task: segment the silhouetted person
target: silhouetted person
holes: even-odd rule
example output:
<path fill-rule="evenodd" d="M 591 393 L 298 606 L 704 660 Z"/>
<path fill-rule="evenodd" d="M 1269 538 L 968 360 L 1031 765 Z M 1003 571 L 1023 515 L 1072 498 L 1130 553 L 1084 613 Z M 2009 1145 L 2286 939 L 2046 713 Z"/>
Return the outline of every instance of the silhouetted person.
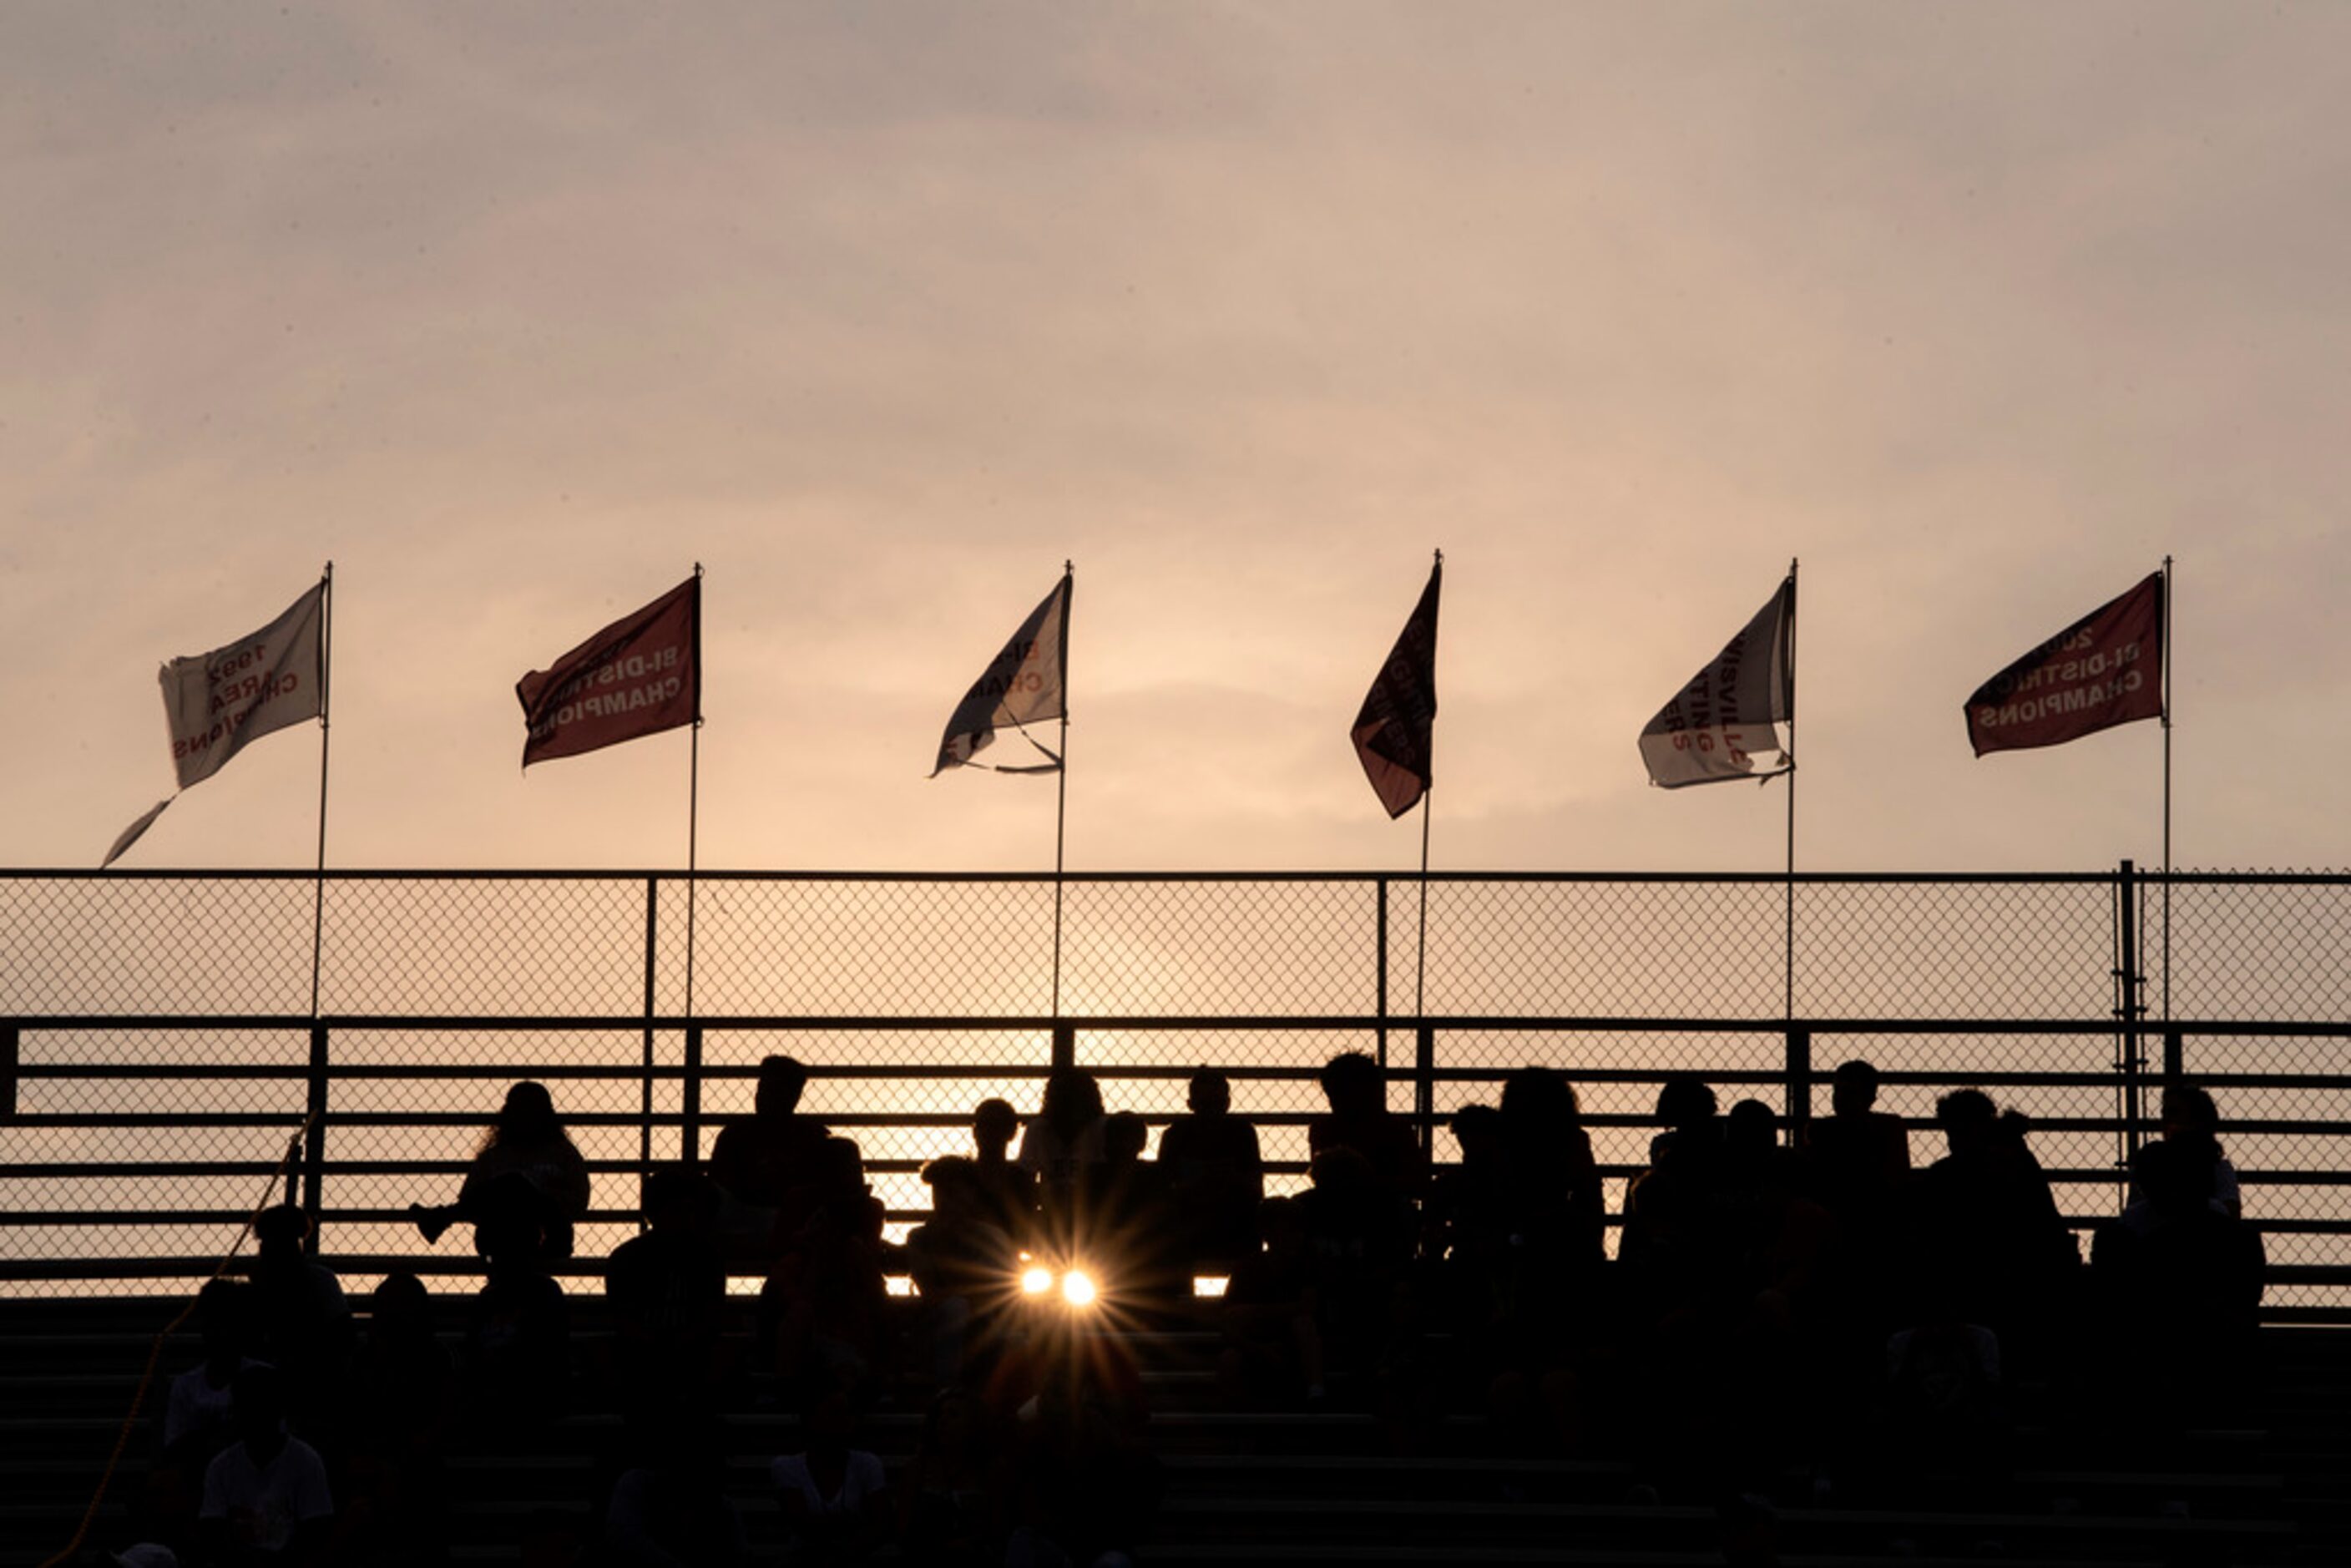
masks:
<path fill-rule="evenodd" d="M 573 1255 L 573 1229 L 589 1207 L 591 1184 L 583 1156 L 559 1122 L 549 1090 L 534 1081 L 514 1083 L 491 1126 L 484 1134 L 454 1205 L 435 1208 L 413 1204 L 410 1210 L 427 1243 L 436 1243 L 452 1223 L 465 1222 L 476 1226 L 475 1250 L 485 1256 L 477 1231 L 496 1204 L 527 1209 L 549 1259 L 568 1259 Z"/>
<path fill-rule="evenodd" d="M 1664 1127 L 1650 1142 L 1649 1161 L 1652 1171 L 1671 1166 L 1688 1168 L 1700 1183 L 1711 1184 L 1719 1155 L 1722 1133 L 1718 1100 L 1711 1089 L 1693 1074 L 1676 1073 L 1663 1081 L 1656 1103 L 1656 1116 Z"/>
<path fill-rule="evenodd" d="M 2206 1190 L 2204 1199 L 2220 1212 L 2236 1218 L 2242 1215 L 2241 1195 L 2236 1168 L 2225 1156 L 2218 1137 L 2219 1113 L 2211 1093 L 2194 1084 L 2174 1083 L 2164 1088 L 2159 1106 L 2163 1131 L 2158 1144 L 2185 1153 Z M 2147 1196 L 2139 1167 L 2156 1143 L 2150 1143 L 2134 1153 L 2127 1202 L 2136 1203 Z"/>
<path fill-rule="evenodd" d="M 334 1559 L 340 1563 L 416 1564 L 436 1561 L 445 1547 L 444 1511 L 447 1491 L 443 1455 L 458 1415 L 454 1360 L 434 1333 L 428 1295 L 415 1273 L 397 1270 L 386 1275 L 371 1294 L 368 1327 L 354 1360 Z"/>
<path fill-rule="evenodd" d="M 1391 1193 L 1379 1184 L 1370 1161 L 1353 1146 L 1343 1145 L 1318 1151 L 1310 1164 L 1311 1189 L 1298 1197 L 1316 1322 L 1331 1371 L 1375 1375 L 1384 1368 L 1395 1319 L 1396 1293 L 1409 1253 L 1408 1221 Z"/>
<path fill-rule="evenodd" d="M 1954 1321 L 1988 1326 L 2001 1337 L 2004 1361 L 2031 1360 L 2047 1347 L 2046 1333 L 2066 1307 L 2079 1258 L 2077 1246 L 2056 1208 L 2047 1180 L 2025 1142 L 2023 1119 L 2013 1113 L 2001 1113 L 1981 1091 L 1962 1089 L 1940 1097 L 1936 1113 L 1950 1151 L 1922 1174 L 1914 1187 L 1907 1227 L 1917 1308 L 1913 1321 Z"/>
<path fill-rule="evenodd" d="M 1263 1195 L 1263 1165 L 1255 1124 L 1230 1113 L 1231 1084 L 1224 1073 L 1203 1068 L 1191 1078 L 1187 1096 L 1189 1113 L 1173 1120 L 1162 1134 L 1156 1161 L 1166 1176 L 1168 1195 L 1185 1226 L 1188 1266 L 1200 1270 L 1249 1255 L 1256 1246 L 1256 1208 Z"/>
<path fill-rule="evenodd" d="M 493 1429 L 524 1432 L 561 1416 L 568 1399 L 569 1313 L 564 1292 L 547 1269 L 545 1241 L 521 1205 L 493 1202 L 487 1218 L 476 1225 L 476 1239 L 487 1264 L 484 1286 L 467 1303 L 464 1374 L 468 1402 L 477 1422 Z"/>
<path fill-rule="evenodd" d="M 335 1511 L 325 1467 L 315 1448 L 287 1433 L 285 1382 L 276 1368 L 256 1364 L 240 1371 L 234 1386 L 237 1439 L 223 1449 L 206 1469 L 200 1521 L 214 1563 L 221 1568 L 256 1568 L 266 1564 L 322 1564 Z"/>
<path fill-rule="evenodd" d="M 1499 1110 L 1504 1200 L 1510 1215 L 1510 1230 L 1519 1247 L 1555 1256 L 1562 1265 L 1583 1268 L 1597 1264 L 1603 1255 L 1604 1202 L 1590 1136 L 1583 1124 L 1580 1105 L 1572 1084 L 1557 1071 L 1531 1066 L 1511 1072 L 1504 1082 Z"/>
<path fill-rule="evenodd" d="M 1186 1237 L 1167 1187 L 1163 1166 L 1142 1159 L 1150 1134 L 1144 1118 L 1132 1113 L 1116 1113 L 1104 1120 L 1104 1162 L 1089 1176 L 1078 1256 L 1092 1260 L 1120 1301 L 1128 1306 L 1160 1310 L 1179 1309 L 1188 1304 L 1192 1289 Z"/>
<path fill-rule="evenodd" d="M 849 1396 L 838 1390 L 824 1395 L 809 1409 L 803 1426 L 808 1447 L 802 1452 L 780 1456 L 772 1462 L 770 1475 L 784 1518 L 788 1541 L 787 1560 L 798 1568 L 842 1568 L 869 1561 L 892 1531 L 895 1513 L 881 1460 L 872 1452 L 851 1447 L 853 1423 Z"/>
<path fill-rule="evenodd" d="M 1071 1244 L 1081 1220 L 1080 1207 L 1094 1171 L 1104 1162 L 1104 1109 L 1100 1086 L 1092 1074 L 1071 1068 L 1061 1068 L 1049 1075 L 1039 1113 L 1031 1120 L 1022 1137 L 1018 1164 L 1036 1179 L 1043 1239 L 1049 1247 L 1067 1249 Z"/>
<path fill-rule="evenodd" d="M 1831 1115 L 1811 1121 L 1805 1128 L 1804 1160 L 1810 1190 L 1856 1237 L 1876 1239 L 1889 1219 L 1896 1198 L 1911 1168 L 1907 1133 L 1900 1118 L 1874 1110 L 1879 1089 L 1878 1071 L 1867 1061 L 1853 1060 L 1839 1065 L 1833 1077 Z"/>
<path fill-rule="evenodd" d="M 2260 1233 L 2212 1203 L 2210 1164 L 2194 1144 L 2166 1139 L 2143 1146 L 2134 1163 L 2143 1196 L 2120 1216 L 2102 1222 L 2093 1236 L 2092 1275 L 2101 1338 L 2109 1351 L 2119 1385 L 2137 1386 L 2158 1406 L 2199 1406 L 2244 1373 L 2257 1327 L 2266 1269 Z"/>
<path fill-rule="evenodd" d="M 1130 1563 L 1129 1555 L 1147 1530 L 1160 1493 L 1160 1469 L 1147 1442 L 1148 1409 L 1140 1375 L 1120 1341 L 1103 1336 L 1083 1336 L 1050 1343 L 1034 1363 L 1040 1380 L 1016 1421 L 1010 1507 L 1013 1526 L 1003 1562 L 1010 1568 L 1101 1568 Z"/>
<path fill-rule="evenodd" d="M 904 1560 L 921 1568 L 997 1568 L 1004 1562 L 1004 1475 L 985 1403 L 971 1390 L 951 1387 L 935 1396 L 926 1416 L 923 1433 L 901 1489 L 900 1550 Z"/>
<path fill-rule="evenodd" d="M 311 1225 L 302 1209 L 289 1204 L 266 1208 L 255 1222 L 256 1250 L 246 1299 L 250 1335 L 249 1354 L 277 1368 L 284 1377 L 284 1395 L 298 1424 L 319 1427 L 329 1420 L 351 1349 L 353 1335 L 349 1304 L 337 1275 L 307 1255 Z"/>
<path fill-rule="evenodd" d="M 1329 1110 L 1309 1121 L 1309 1147 L 1313 1155 L 1342 1147 L 1353 1150 L 1364 1160 L 1374 1187 L 1400 1206 L 1417 1199 L 1426 1178 L 1426 1162 L 1409 1121 L 1385 1108 L 1385 1075 L 1373 1057 L 1360 1051 L 1341 1053 L 1328 1060 L 1318 1079 Z"/>
<path fill-rule="evenodd" d="M 886 1285 L 882 1268 L 884 1210 L 863 1179 L 861 1155 L 853 1140 L 834 1136 L 820 1148 L 814 1206 L 797 1235 L 788 1242 L 760 1295 L 761 1331 L 789 1396 L 810 1401 L 830 1389 L 864 1390 L 880 1375 Z"/>
<path fill-rule="evenodd" d="M 812 1189 L 821 1177 L 821 1150 L 829 1132 L 820 1121 L 798 1112 L 808 1081 L 808 1069 L 792 1056 L 769 1054 L 759 1062 L 752 1116 L 725 1125 L 712 1149 L 711 1174 L 726 1197 L 720 1223 L 721 1242 L 732 1261 L 766 1267 L 805 1221 L 815 1200 Z"/>
<path fill-rule="evenodd" d="M 1038 1183 L 1035 1174 L 1013 1160 L 1009 1150 L 1021 1131 L 1018 1113 L 1009 1103 L 998 1097 L 982 1101 L 974 1111 L 972 1128 L 975 1148 L 972 1165 L 979 1199 L 987 1210 L 987 1217 L 1018 1244 L 1028 1240 L 1037 1218 Z"/>
<path fill-rule="evenodd" d="M 945 1386 L 963 1376 L 967 1359 L 990 1330 L 994 1317 L 1008 1301 L 1010 1285 L 1019 1270 L 1019 1249 L 1013 1237 L 998 1223 L 999 1212 L 972 1160 L 949 1155 L 931 1161 L 921 1173 L 932 1194 L 931 1218 L 910 1231 L 904 1249 L 922 1308 L 922 1332 L 929 1348 L 928 1372 L 935 1383 Z"/>
<path fill-rule="evenodd" d="M 251 1340 L 246 1286 L 224 1277 L 207 1281 L 199 1292 L 195 1318 L 203 1351 L 203 1361 L 172 1379 L 167 1396 L 162 1435 L 166 1460 L 193 1465 L 197 1479 L 213 1456 L 235 1436 L 233 1385 L 235 1375 L 253 1360 L 246 1354 Z"/>
<path fill-rule="evenodd" d="M 1296 1199 L 1271 1197 L 1259 1204 L 1257 1224 L 1263 1247 L 1237 1262 L 1217 1311 L 1224 1343 L 1218 1364 L 1219 1388 L 1228 1405 L 1292 1404 L 1301 1396 L 1319 1402 L 1328 1391 L 1304 1220 Z"/>
<path fill-rule="evenodd" d="M 653 1427 L 690 1422 L 709 1406 L 716 1380 L 726 1291 L 726 1269 L 715 1233 L 721 1199 L 713 1183 L 689 1166 L 664 1166 L 651 1173 L 644 1182 L 643 1210 L 649 1228 L 614 1249 L 607 1263 L 604 1289 L 616 1327 L 614 1367 L 623 1412 Z"/>
<path fill-rule="evenodd" d="M 707 1420 L 685 1416 L 664 1430 L 643 1463 L 623 1472 L 615 1482 L 605 1511 L 606 1560 L 617 1568 L 735 1568 L 752 1560 L 742 1518 L 726 1494 L 726 1461 L 720 1432 Z"/>

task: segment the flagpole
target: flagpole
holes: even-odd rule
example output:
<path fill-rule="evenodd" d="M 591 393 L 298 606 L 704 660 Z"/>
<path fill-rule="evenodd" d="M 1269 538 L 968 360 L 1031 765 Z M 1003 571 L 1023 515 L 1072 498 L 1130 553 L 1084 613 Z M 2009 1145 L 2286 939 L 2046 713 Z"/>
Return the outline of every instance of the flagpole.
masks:
<path fill-rule="evenodd" d="M 2168 553 L 2163 561 L 2162 717 L 2162 935 L 2161 943 L 2162 977 L 2160 997 L 2163 1020 L 2168 1027 L 2171 1019 L 2169 937 L 2172 871 L 2172 652 L 2171 640 L 2173 559 Z"/>
<path fill-rule="evenodd" d="M 1416 990 L 1415 1009 L 1416 1030 L 1425 1032 L 1425 988 L 1426 906 L 1433 788 L 1433 764 L 1425 760 L 1431 776 L 1423 785 L 1421 803 L 1423 824 L 1416 923 Z M 1434 551 L 1434 569 L 1442 569 L 1442 549 Z M 1433 736 L 1429 749 L 1433 754 Z"/>
<path fill-rule="evenodd" d="M 1786 816 L 1786 849 L 1784 898 L 1784 949 L 1783 1010 L 1786 1020 L 1793 1022 L 1795 849 L 1797 760 L 1795 752 L 1796 710 L 1791 699 L 1788 720 L 1789 727 Z M 1792 590 L 1797 575 L 1799 561 L 1792 557 L 1789 577 L 1791 587 L 1791 612 L 1786 621 L 1789 672 L 1792 688 L 1796 632 Z"/>
<path fill-rule="evenodd" d="M 1069 720 L 1067 648 L 1071 592 L 1065 588 L 1061 622 L 1061 676 L 1062 684 L 1060 726 L 1060 756 L 1057 769 L 1057 800 L 1054 883 L 1054 911 L 1051 985 L 1051 1013 L 1057 1037 L 1061 1015 L 1062 929 L 1063 925 L 1067 767 Z M 1065 584 L 1073 589 L 1073 561 L 1065 559 Z"/>
<path fill-rule="evenodd" d="M 313 961 L 310 993 L 310 1014 L 315 1021 L 319 1010 L 323 936 L 323 893 L 327 840 L 331 645 L 332 561 L 327 562 L 322 575 L 320 664 L 320 779 L 314 892 Z"/>
<path fill-rule="evenodd" d="M 698 764 L 699 735 L 704 720 L 699 706 L 700 672 L 698 645 L 695 652 L 695 712 L 690 729 L 689 807 L 689 832 L 687 878 L 688 898 L 685 952 L 684 1011 L 690 1030 L 694 1012 L 698 832 Z M 700 561 L 695 563 L 695 577 L 698 583 L 705 571 Z M 699 615 L 696 605 L 697 642 Z"/>

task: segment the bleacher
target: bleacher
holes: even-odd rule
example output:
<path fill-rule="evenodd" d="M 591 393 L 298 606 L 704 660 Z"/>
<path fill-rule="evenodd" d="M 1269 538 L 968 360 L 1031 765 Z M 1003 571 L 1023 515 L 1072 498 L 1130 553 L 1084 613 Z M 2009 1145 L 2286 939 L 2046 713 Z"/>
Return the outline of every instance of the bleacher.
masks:
<path fill-rule="evenodd" d="M 2196 1430 L 2159 1448 L 2083 1437 L 2084 1428 L 2022 1401 L 2011 1469 L 1998 1481 L 1935 1486 L 1792 1468 L 1737 1519 L 1621 1453 L 1561 1458 L 1510 1451 L 1463 1402 L 1426 1425 L 1408 1454 L 1374 1416 L 1341 1397 L 1332 1409 L 1238 1412 L 1221 1407 L 1211 1374 L 1216 1334 L 1195 1325 L 1129 1335 L 1152 1401 L 1154 1442 L 1165 1465 L 1166 1493 L 1142 1563 L 1246 1568 L 1280 1564 L 1697 1564 L 1742 1561 L 1807 1564 L 2000 1563 L 2022 1565 L 2339 1564 L 2351 1562 L 2351 1334 L 2320 1328 L 2273 1327 L 2262 1332 L 2263 1374 L 2248 1393 L 2241 1425 Z M 45 1563 L 70 1541 L 139 1382 L 152 1333 L 178 1310 L 169 1298 L 18 1301 L 0 1304 L 0 1568 Z M 595 1398 L 595 1369 L 610 1340 L 595 1294 L 575 1292 L 578 1395 L 572 1415 L 521 1452 L 451 1451 L 447 1499 L 457 1563 L 520 1563 L 526 1535 L 590 1531 L 615 1469 L 621 1422 Z M 798 1447 L 796 1416 L 745 1399 L 726 1417 L 731 1490 L 769 1561 L 779 1542 L 766 1461 Z M 68 1563 L 101 1564 L 136 1533 L 163 1380 L 199 1359 L 193 1334 L 165 1344 L 154 1389 L 87 1545 Z M 903 1403 L 867 1415 L 860 1440 L 896 1467 L 913 1451 L 921 1415 Z M 454 1340 L 458 1302 L 442 1300 L 442 1331 Z M 1727 1557 L 1733 1545 L 1777 1556 Z"/>

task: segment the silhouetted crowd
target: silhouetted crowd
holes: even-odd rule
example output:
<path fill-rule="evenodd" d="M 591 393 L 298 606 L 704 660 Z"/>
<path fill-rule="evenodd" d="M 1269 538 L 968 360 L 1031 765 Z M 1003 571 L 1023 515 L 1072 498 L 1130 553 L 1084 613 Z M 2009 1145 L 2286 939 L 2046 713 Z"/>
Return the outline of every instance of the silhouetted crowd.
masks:
<path fill-rule="evenodd" d="M 1232 1408 L 1368 1412 L 1392 1451 L 1632 1456 L 1640 1497 L 1706 1500 L 1753 1517 L 1746 1561 L 1769 1562 L 1768 1500 L 1796 1476 L 1812 1498 L 1983 1487 L 2010 1465 L 2020 1411 L 2053 1426 L 2103 1424 L 2141 1444 L 2221 1417 L 2248 1376 L 2264 1267 L 2207 1092 L 2181 1083 L 2164 1094 L 2162 1135 L 2137 1151 L 2122 1212 L 2097 1224 L 2085 1259 L 2032 1148 L 2024 1118 L 1969 1089 L 1937 1103 L 1942 1155 L 1917 1167 L 1904 1122 L 1876 1110 L 1876 1072 L 1857 1061 L 1834 1073 L 1833 1109 L 1790 1141 L 1771 1108 L 1677 1076 L 1659 1092 L 1646 1168 L 1629 1181 L 1613 1258 L 1602 1177 L 1573 1088 L 1560 1072 L 1531 1066 L 1450 1119 L 1458 1161 L 1437 1170 L 1371 1057 L 1349 1052 L 1325 1065 L 1304 1190 L 1269 1198 L 1256 1125 L 1233 1113 L 1225 1076 L 1202 1070 L 1151 1160 L 1144 1119 L 1109 1112 L 1092 1075 L 1057 1071 L 1029 1123 L 994 1098 L 971 1117 L 972 1151 L 925 1166 L 930 1215 L 893 1246 L 856 1144 L 798 1111 L 807 1071 L 785 1056 L 761 1063 L 753 1113 L 722 1129 L 706 1169 L 661 1167 L 643 1183 L 643 1229 L 604 1261 L 607 1334 L 580 1342 L 558 1277 L 589 1207 L 589 1171 L 542 1085 L 515 1084 L 450 1205 L 409 1211 L 429 1242 L 467 1226 L 484 1270 L 457 1335 L 444 1338 L 418 1277 L 396 1271 L 373 1289 L 360 1332 L 337 1276 L 315 1260 L 299 1208 L 266 1211 L 247 1276 L 207 1284 L 196 1310 L 204 1359 L 171 1382 L 141 1513 L 155 1539 L 116 1558 L 135 1566 L 446 1562 L 452 1449 L 525 1462 L 569 1416 L 618 1416 L 621 1440 L 601 1473 L 580 1479 L 593 1513 L 524 1521 L 523 1563 L 735 1565 L 755 1558 L 727 1483 L 729 1413 L 796 1413 L 801 1449 L 766 1457 L 791 1564 L 1116 1565 L 1147 1540 L 1162 1482 L 1144 1380 L 1118 1329 L 1212 1326 L 1217 1396 Z M 858 1441 L 862 1419 L 881 1406 L 924 1413 L 917 1449 L 895 1472 Z M 761 1279 L 747 1336 L 728 1279 Z M 1200 1277 L 1227 1281 L 1220 1299 L 1195 1300 Z M 890 1276 L 911 1278 L 913 1300 L 891 1301 Z"/>

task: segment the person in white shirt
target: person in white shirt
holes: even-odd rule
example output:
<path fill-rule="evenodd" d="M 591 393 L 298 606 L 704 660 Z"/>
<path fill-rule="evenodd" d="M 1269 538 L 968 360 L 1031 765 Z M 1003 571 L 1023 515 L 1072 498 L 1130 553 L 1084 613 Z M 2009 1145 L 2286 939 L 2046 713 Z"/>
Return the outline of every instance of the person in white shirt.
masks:
<path fill-rule="evenodd" d="M 286 1399 L 282 1378 L 274 1367 L 255 1364 L 241 1370 L 235 1380 L 235 1405 L 239 1440 L 223 1450 L 206 1469 L 199 1522 L 214 1563 L 227 1568 L 256 1568 L 263 1564 L 322 1564 L 334 1511 L 324 1464 L 314 1448 L 285 1431 Z"/>

